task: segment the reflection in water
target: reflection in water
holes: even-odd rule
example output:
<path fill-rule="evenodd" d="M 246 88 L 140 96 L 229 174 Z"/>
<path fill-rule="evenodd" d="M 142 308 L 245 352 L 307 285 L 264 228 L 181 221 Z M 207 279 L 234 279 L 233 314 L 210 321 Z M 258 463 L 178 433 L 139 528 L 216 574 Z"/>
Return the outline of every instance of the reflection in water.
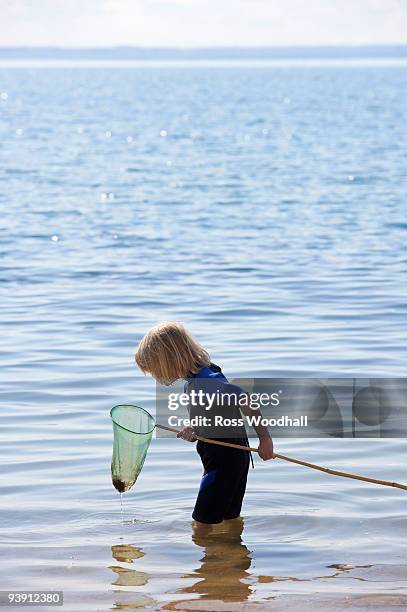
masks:
<path fill-rule="evenodd" d="M 147 573 L 138 571 L 133 569 L 129 569 L 121 566 L 110 566 L 110 569 L 117 574 L 117 579 L 111 584 L 119 586 L 142 586 L 148 583 L 149 576 Z M 139 548 L 129 545 L 114 545 L 112 548 L 112 556 L 118 561 L 128 563 L 132 563 L 136 559 L 143 557 L 145 553 Z"/>
<path fill-rule="evenodd" d="M 142 557 L 146 554 L 141 550 L 143 549 L 130 545 L 121 544 L 117 545 L 113 545 L 111 548 L 113 558 L 120 562 L 133 563 L 134 560 Z"/>
<path fill-rule="evenodd" d="M 369 569 L 375 566 L 371 564 L 357 565 L 334 563 L 335 564 L 327 565 L 328 569 L 331 568 L 338 570 L 332 575 L 318 577 L 318 576 L 314 577 L 313 580 L 317 580 L 321 578 L 325 579 L 326 578 L 334 578 L 339 577 L 343 574 L 352 572 L 353 570 L 364 569 Z M 356 580 L 364 581 L 365 578 L 354 575 L 351 577 Z"/>
<path fill-rule="evenodd" d="M 242 542 L 242 534 L 244 525 L 243 518 L 223 522 L 219 525 L 214 525 L 209 531 L 204 525 L 203 529 L 195 528 L 193 532 L 192 539 L 195 544 L 203 549 L 203 556 L 200 560 L 201 566 L 191 575 L 198 579 L 192 586 L 182 589 L 182 593 L 190 593 L 199 594 L 202 599 L 209 599 L 222 600 L 226 602 L 239 602 L 246 601 L 251 593 L 250 585 L 247 580 L 250 576 L 249 570 L 251 563 L 250 551 Z"/>
<path fill-rule="evenodd" d="M 130 587 L 138 587 L 146 585 L 150 577 L 147 573 L 119 566 L 110 566 L 110 569 L 117 575 L 115 580 L 112 584 L 115 586 Z M 116 601 L 112 610 L 133 610 L 152 606 L 157 602 L 142 594 L 137 594 L 133 592 L 119 591 L 114 592 L 121 598 Z M 142 549 L 131 545 L 120 544 L 111 546 L 113 558 L 122 563 L 131 563 L 145 555 Z"/>

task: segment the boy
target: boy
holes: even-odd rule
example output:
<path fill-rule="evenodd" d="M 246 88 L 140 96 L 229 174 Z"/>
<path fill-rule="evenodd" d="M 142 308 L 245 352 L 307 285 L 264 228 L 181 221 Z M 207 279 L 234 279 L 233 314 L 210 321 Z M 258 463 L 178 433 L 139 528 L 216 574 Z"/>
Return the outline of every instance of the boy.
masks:
<path fill-rule="evenodd" d="M 189 394 L 193 388 L 197 393 L 201 389 L 208 390 L 208 385 L 225 394 L 232 393 L 244 394 L 243 390 L 229 383 L 219 367 L 212 363 L 209 354 L 201 345 L 179 322 L 160 323 L 152 329 L 143 337 L 135 355 L 136 363 L 143 372 L 151 374 L 160 384 L 169 385 L 180 379 L 186 380 L 185 391 Z M 192 517 L 199 524 L 213 524 L 239 517 L 246 486 L 249 463 L 249 452 L 198 441 L 197 447 L 204 469 L 204 473 Z M 258 426 L 255 430 L 259 437 L 259 455 L 264 461 L 273 458 L 273 442 L 266 428 Z M 228 437 L 226 441 L 248 446 L 246 431 L 243 425 L 234 430 L 234 437 Z M 194 429 L 186 427 L 177 436 L 192 442 L 196 441 Z M 253 410 L 249 407 L 240 409 L 246 414 L 259 414 L 259 410 Z M 236 415 L 240 410 L 235 406 Z"/>

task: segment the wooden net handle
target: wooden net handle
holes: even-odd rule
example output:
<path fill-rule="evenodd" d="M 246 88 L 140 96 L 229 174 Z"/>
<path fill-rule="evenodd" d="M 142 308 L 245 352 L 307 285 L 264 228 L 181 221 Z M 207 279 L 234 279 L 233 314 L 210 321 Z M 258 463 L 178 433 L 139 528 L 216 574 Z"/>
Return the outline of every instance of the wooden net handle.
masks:
<path fill-rule="evenodd" d="M 282 460 L 330 474 L 380 485 L 393 487 L 405 490 L 407 490 L 407 485 L 395 482 L 376 479 L 331 469 L 315 464 L 292 458 L 278 453 L 274 453 L 274 458 L 278 458 Z M 196 439 L 207 443 L 222 446 L 258 453 L 258 449 L 252 447 L 240 445 L 232 443 L 209 439 L 207 438 L 195 435 Z M 156 427 L 179 434 L 180 430 L 161 425 L 156 424 Z"/>

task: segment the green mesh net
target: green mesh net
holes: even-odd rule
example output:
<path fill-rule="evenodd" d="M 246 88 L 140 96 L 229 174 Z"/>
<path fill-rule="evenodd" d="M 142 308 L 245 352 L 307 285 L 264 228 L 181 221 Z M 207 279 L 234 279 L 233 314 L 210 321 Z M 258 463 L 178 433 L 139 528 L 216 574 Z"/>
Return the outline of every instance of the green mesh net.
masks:
<path fill-rule="evenodd" d="M 114 436 L 111 468 L 112 482 L 115 488 L 120 492 L 128 491 L 134 484 L 143 466 L 146 454 L 150 444 L 155 425 L 154 418 L 146 411 L 138 406 L 128 405 L 118 405 L 111 410 L 110 415 L 112 419 Z"/>

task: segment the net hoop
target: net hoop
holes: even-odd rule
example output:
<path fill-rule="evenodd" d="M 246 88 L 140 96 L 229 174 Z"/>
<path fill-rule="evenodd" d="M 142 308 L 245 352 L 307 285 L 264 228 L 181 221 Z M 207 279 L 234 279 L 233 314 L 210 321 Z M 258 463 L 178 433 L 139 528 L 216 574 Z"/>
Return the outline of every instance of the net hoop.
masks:
<path fill-rule="evenodd" d="M 110 411 L 110 416 L 114 424 L 121 429 L 135 435 L 147 435 L 151 434 L 154 430 L 156 426 L 155 420 L 149 412 L 140 406 L 128 404 L 120 404 L 113 407 Z M 115 420 L 114 415 L 114 411 L 119 408 L 124 406 L 131 408 L 134 408 L 146 414 L 151 420 L 153 424 L 152 428 L 148 431 L 144 432 L 136 431 L 131 430 L 125 427 Z"/>

